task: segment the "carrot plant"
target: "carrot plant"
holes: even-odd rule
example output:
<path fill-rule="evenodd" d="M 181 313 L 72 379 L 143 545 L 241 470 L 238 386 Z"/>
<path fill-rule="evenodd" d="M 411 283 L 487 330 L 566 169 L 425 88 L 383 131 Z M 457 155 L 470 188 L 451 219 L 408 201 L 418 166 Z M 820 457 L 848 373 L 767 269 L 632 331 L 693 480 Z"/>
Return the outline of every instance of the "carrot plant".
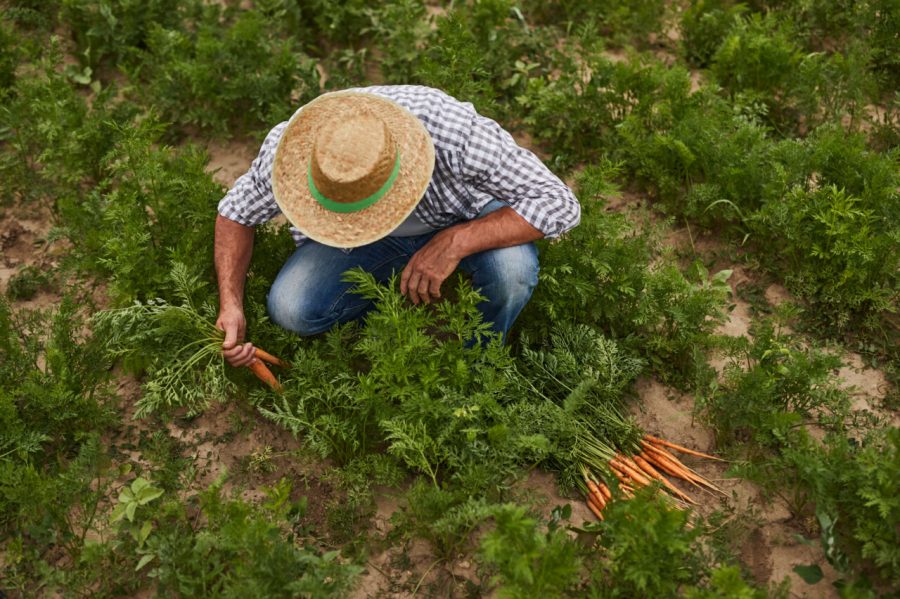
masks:
<path fill-rule="evenodd" d="M 318 77 L 314 62 L 301 52 L 292 38 L 281 38 L 263 15 L 254 11 L 242 11 L 230 22 L 222 23 L 222 15 L 208 9 L 194 30 L 169 29 L 157 24 L 148 31 L 146 55 L 142 57 L 140 70 L 134 72 L 135 83 L 141 82 L 139 95 L 148 98 L 165 119 L 184 126 L 195 126 L 218 134 L 270 128 L 279 121 L 287 119 L 297 107 L 316 96 L 319 92 Z"/>
<path fill-rule="evenodd" d="M 604 212 L 602 195 L 616 192 L 611 179 L 619 170 L 618 166 L 607 162 L 604 166 L 587 169 L 580 178 L 582 205 L 582 224 L 568 235 L 564 243 L 549 244 L 543 249 L 541 281 L 527 310 L 525 331 L 544 336 L 561 323 L 586 324 L 621 342 L 625 348 L 645 357 L 652 369 L 668 380 L 687 386 L 704 377 L 703 347 L 708 347 L 715 324 L 720 319 L 728 292 L 727 271 L 711 275 L 698 264 L 686 276 L 673 264 L 663 259 L 655 266 L 651 266 L 656 254 L 650 233 L 636 233 L 622 215 Z"/>
<path fill-rule="evenodd" d="M 117 473 L 99 436 L 115 423 L 113 394 L 98 340 L 82 334 L 85 321 L 75 296 L 66 296 L 55 310 L 33 311 L 11 308 L 5 298 L 0 297 L 0 550 L 4 552 L 5 569 L 0 588 L 27 596 L 37 593 L 38 587 L 79 589 L 86 587 L 85 578 L 91 579 L 90 567 L 81 565 L 91 552 L 85 540 L 102 528 L 105 495 Z M 58 570 L 53 566 L 63 558 L 74 566 L 68 571 Z"/>
<path fill-rule="evenodd" d="M 62 0 L 59 16 L 68 26 L 75 43 L 75 54 L 84 66 L 96 69 L 104 62 L 116 64 L 133 64 L 139 52 L 147 47 L 150 32 L 154 24 L 172 27 L 181 25 L 187 13 L 199 7 L 199 3 L 176 0 L 152 0 L 148 2 L 139 0 L 102 0 L 98 2 L 83 0 Z"/>
<path fill-rule="evenodd" d="M 766 322 L 752 330 L 754 341 L 742 340 L 732 348 L 732 360 L 720 384 L 714 385 L 703 406 L 722 444 L 740 451 L 746 461 L 735 469 L 783 499 L 797 517 L 816 518 L 810 536 L 821 536 L 828 560 L 850 581 L 865 575 L 864 565 L 869 559 L 878 573 L 876 582 L 890 586 L 896 578 L 897 562 L 895 553 L 896 529 L 890 524 L 897 516 L 897 503 L 885 486 L 896 461 L 896 436 L 891 432 L 866 432 L 883 428 L 868 414 L 851 409 L 849 393 L 830 374 L 842 363 L 836 355 L 803 346 L 800 340 L 782 333 Z M 810 431 L 819 430 L 824 440 L 820 442 L 814 439 Z"/>
<path fill-rule="evenodd" d="M 175 263 L 171 272 L 173 294 L 179 300 L 177 305 L 158 299 L 100 312 L 93 317 L 93 325 L 106 342 L 108 355 L 114 359 L 121 359 L 129 366 L 147 370 L 147 379 L 143 388 L 144 392 L 137 404 L 136 417 L 186 407 L 189 414 L 197 414 L 214 401 L 223 401 L 233 387 L 226 375 L 224 359 L 221 350 L 224 334 L 214 326 L 216 309 L 207 296 L 204 300 L 197 300 L 204 287 L 184 264 Z"/>

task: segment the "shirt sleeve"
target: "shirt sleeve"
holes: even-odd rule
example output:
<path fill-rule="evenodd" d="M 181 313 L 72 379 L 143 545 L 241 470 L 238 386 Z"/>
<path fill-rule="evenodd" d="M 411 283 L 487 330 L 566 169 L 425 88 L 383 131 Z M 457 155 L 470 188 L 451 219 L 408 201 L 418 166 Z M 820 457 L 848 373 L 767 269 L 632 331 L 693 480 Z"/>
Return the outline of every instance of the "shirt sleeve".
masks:
<path fill-rule="evenodd" d="M 532 152 L 518 145 L 509 133 L 493 120 L 475 113 L 472 130 L 459 162 L 462 178 L 466 183 L 479 206 L 493 199 L 504 201 L 529 223 L 549 238 L 557 237 L 579 224 L 581 211 L 579 203 L 571 189 L 562 181 Z"/>
<path fill-rule="evenodd" d="M 218 204 L 218 213 L 222 216 L 245 226 L 255 226 L 271 220 L 280 213 L 272 188 L 272 174 L 275 152 L 288 122 L 283 122 L 270 131 L 263 143 L 258 156 L 252 163 L 248 172 L 238 178 L 233 186 Z"/>

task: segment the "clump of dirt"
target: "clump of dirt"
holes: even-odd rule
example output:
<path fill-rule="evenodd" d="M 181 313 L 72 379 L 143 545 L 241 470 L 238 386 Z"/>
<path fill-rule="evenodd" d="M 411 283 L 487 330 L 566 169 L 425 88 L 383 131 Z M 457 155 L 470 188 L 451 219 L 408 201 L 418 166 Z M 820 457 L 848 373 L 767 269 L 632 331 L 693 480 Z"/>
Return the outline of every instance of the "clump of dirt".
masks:
<path fill-rule="evenodd" d="M 40 202 L 30 202 L 26 205 L 14 205 L 0 215 L 0 293 L 6 294 L 11 279 L 26 268 L 34 268 L 44 274 L 50 273 L 56 266 L 60 257 L 67 249 L 63 241 L 47 242 L 48 235 L 53 225 L 53 214 L 50 206 Z M 58 294 L 41 288 L 32 298 L 13 302 L 14 307 L 30 309 L 44 309 L 58 304 L 60 299 Z"/>

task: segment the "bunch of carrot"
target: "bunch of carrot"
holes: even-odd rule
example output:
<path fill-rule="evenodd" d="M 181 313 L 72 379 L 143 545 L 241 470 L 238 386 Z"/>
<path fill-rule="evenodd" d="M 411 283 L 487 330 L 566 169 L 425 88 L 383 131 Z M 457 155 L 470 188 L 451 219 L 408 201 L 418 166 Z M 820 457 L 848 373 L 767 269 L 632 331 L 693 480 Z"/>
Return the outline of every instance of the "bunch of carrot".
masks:
<path fill-rule="evenodd" d="M 278 358 L 257 347 L 255 351 L 255 358 L 248 366 L 252 373 L 263 382 L 278 393 L 282 392 L 282 386 L 265 363 L 284 368 L 288 365 Z"/>
<path fill-rule="evenodd" d="M 581 469 L 588 506 L 598 519 L 603 520 L 602 511 L 614 496 L 604 479 L 615 478 L 622 495 L 632 498 L 635 488 L 650 485 L 657 481 L 673 497 L 684 504 L 696 505 L 695 501 L 669 481 L 665 475 L 682 479 L 697 487 L 721 493 L 721 489 L 682 463 L 669 449 L 702 458 L 723 461 L 716 457 L 693 450 L 650 435 L 644 434 L 630 456 L 594 438 L 583 439 L 579 452 L 582 463 Z"/>

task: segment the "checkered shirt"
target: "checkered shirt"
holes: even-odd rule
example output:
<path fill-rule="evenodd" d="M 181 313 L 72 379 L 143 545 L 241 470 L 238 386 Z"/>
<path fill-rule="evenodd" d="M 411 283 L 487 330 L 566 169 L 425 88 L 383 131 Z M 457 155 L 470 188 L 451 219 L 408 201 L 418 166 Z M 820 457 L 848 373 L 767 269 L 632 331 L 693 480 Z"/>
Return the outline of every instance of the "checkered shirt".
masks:
<path fill-rule="evenodd" d="M 580 220 L 580 206 L 572 191 L 530 151 L 517 145 L 512 136 L 493 120 L 478 114 L 471 103 L 459 101 L 439 90 L 422 86 L 400 85 L 357 88 L 353 90 L 383 96 L 408 109 L 421 120 L 432 138 L 435 150 L 435 166 L 430 184 L 414 212 L 422 222 L 437 230 L 476 217 L 491 200 L 498 199 L 507 203 L 523 218 L 547 237 L 555 237 L 576 226 Z M 269 221 L 280 213 L 272 189 L 272 174 L 275 151 L 288 122 L 282 122 L 271 130 L 247 173 L 238 178 L 233 187 L 218 204 L 218 211 L 222 216 L 244 225 L 253 226 Z M 293 226 L 291 232 L 296 244 L 301 244 L 306 238 Z"/>

